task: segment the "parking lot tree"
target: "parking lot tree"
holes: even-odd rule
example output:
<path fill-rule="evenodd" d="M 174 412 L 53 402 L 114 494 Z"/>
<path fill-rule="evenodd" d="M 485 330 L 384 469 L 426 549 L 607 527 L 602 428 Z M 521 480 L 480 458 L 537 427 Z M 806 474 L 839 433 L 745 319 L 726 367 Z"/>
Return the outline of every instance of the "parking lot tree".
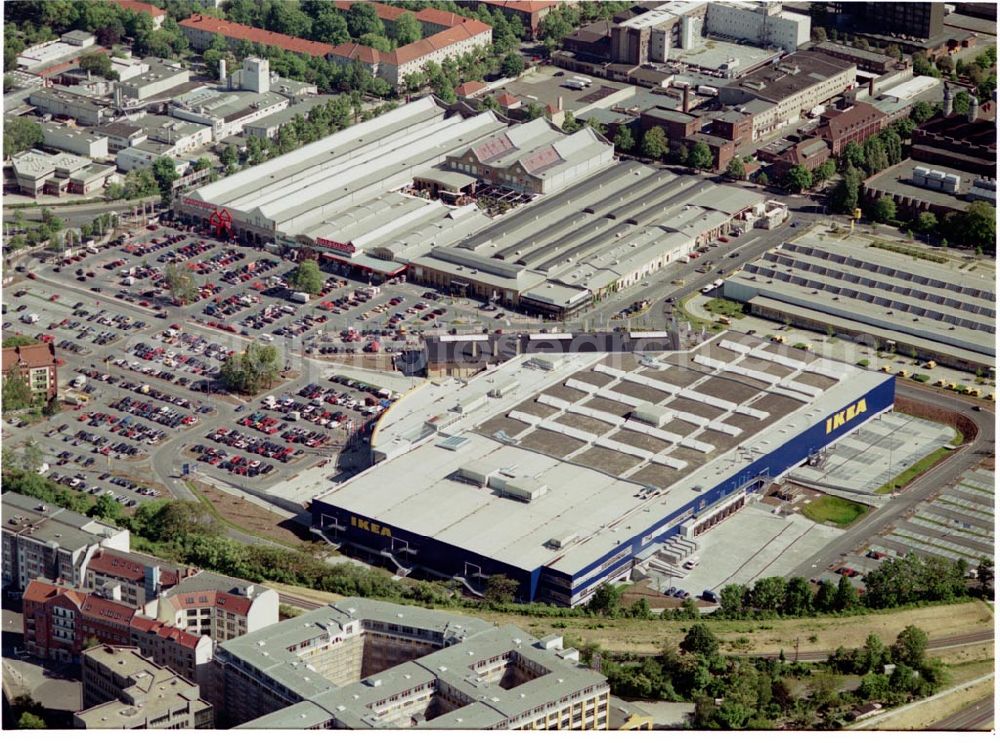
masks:
<path fill-rule="evenodd" d="M 693 625 L 688 631 L 680 644 L 680 648 L 687 653 L 691 654 L 700 655 L 706 658 L 710 658 L 716 654 L 718 650 L 719 643 L 713 632 L 706 624 L 700 622 Z"/>
<path fill-rule="evenodd" d="M 727 166 L 726 175 L 731 179 L 735 181 L 745 180 L 746 174 L 746 168 L 742 158 L 734 157 Z"/>
<path fill-rule="evenodd" d="M 645 132 L 642 138 L 641 147 L 641 151 L 644 156 L 655 160 L 662 158 L 667 151 L 669 144 L 664 130 L 658 126 L 654 126 Z"/>
<path fill-rule="evenodd" d="M 484 597 L 487 602 L 493 604 L 504 604 L 512 602 L 515 598 L 518 587 L 518 581 L 505 575 L 497 573 L 492 575 L 488 578 Z"/>
<path fill-rule="evenodd" d="M 931 234 L 938 228 L 938 221 L 936 215 L 932 212 L 925 212 L 920 213 L 916 220 L 915 226 L 918 232 L 925 234 Z"/>
<path fill-rule="evenodd" d="M 12 369 L 4 376 L 2 392 L 2 407 L 4 412 L 11 410 L 20 410 L 29 407 L 32 402 L 31 390 L 26 380 L 16 369 Z"/>
<path fill-rule="evenodd" d="M 812 174 L 808 169 L 801 165 L 794 165 L 788 172 L 785 181 L 786 186 L 788 190 L 794 193 L 799 193 L 809 189 L 812 185 Z"/>
<path fill-rule="evenodd" d="M 323 290 L 324 280 L 323 275 L 319 268 L 318 264 L 315 260 L 307 259 L 299 263 L 297 267 L 293 270 L 290 282 L 292 287 L 300 291 L 313 295 L 319 294 Z"/>
<path fill-rule="evenodd" d="M 169 263 L 164 270 L 164 276 L 171 299 L 179 305 L 184 305 L 197 300 L 198 295 L 198 288 L 193 273 L 184 263 Z"/>
<path fill-rule="evenodd" d="M 784 601 L 786 586 L 786 579 L 777 575 L 758 580 L 750 591 L 750 604 L 755 610 L 772 613 L 778 613 Z"/>
<path fill-rule="evenodd" d="M 45 416 L 50 417 L 58 414 L 62 410 L 62 406 L 57 397 L 53 397 L 43 407 L 42 411 Z"/>
<path fill-rule="evenodd" d="M 12 253 L 20 251 L 27 247 L 25 237 L 21 235 L 16 235 L 8 240 L 6 247 L 8 252 Z"/>
<path fill-rule="evenodd" d="M 700 170 L 710 170 L 713 166 L 713 160 L 711 152 L 708 146 L 702 142 L 696 142 L 690 150 L 686 160 L 686 164 L 693 168 Z"/>
<path fill-rule="evenodd" d="M 41 447 L 33 438 L 29 438 L 25 442 L 20 453 L 19 462 L 21 467 L 29 472 L 36 473 L 41 466 L 44 460 L 44 453 Z"/>
<path fill-rule="evenodd" d="M 619 152 L 631 152 L 635 146 L 635 139 L 630 126 L 620 126 L 617 131 L 614 138 L 614 144 Z"/>
<path fill-rule="evenodd" d="M 277 349 L 269 345 L 253 342 L 243 352 L 230 355 L 223 363 L 220 372 L 220 376 L 225 385 L 232 391 L 253 395 L 271 386 L 280 377 L 281 365 Z"/>
<path fill-rule="evenodd" d="M 3 156 L 5 160 L 23 151 L 41 145 L 43 138 L 41 126 L 37 122 L 21 117 L 9 118 L 5 123 L 3 134 Z"/>

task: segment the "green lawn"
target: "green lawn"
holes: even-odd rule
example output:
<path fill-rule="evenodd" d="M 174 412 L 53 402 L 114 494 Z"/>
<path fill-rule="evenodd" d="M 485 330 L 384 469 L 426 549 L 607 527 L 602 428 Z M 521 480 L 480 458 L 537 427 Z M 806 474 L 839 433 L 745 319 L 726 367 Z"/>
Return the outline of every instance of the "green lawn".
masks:
<path fill-rule="evenodd" d="M 885 494 L 893 492 L 897 488 L 902 488 L 921 475 L 930 469 L 940 461 L 948 456 L 953 450 L 947 449 L 942 447 L 922 459 L 876 490 L 876 494 Z"/>
<path fill-rule="evenodd" d="M 735 301 L 719 298 L 713 298 L 705 303 L 705 309 L 712 313 L 717 314 L 736 319 L 742 319 L 744 316 L 742 304 Z"/>
<path fill-rule="evenodd" d="M 868 507 L 833 495 L 824 495 L 802 508 L 802 513 L 809 518 L 820 523 L 830 522 L 842 527 L 847 527 L 868 512 Z"/>

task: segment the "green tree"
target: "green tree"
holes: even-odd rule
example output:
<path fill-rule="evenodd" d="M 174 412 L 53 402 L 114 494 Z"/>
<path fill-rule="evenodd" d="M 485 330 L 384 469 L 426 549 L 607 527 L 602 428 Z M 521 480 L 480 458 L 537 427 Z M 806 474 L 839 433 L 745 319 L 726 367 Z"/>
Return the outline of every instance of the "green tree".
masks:
<path fill-rule="evenodd" d="M 364 2 L 356 2 L 351 5 L 346 14 L 346 23 L 348 31 L 351 37 L 357 39 L 369 33 L 385 37 L 385 28 L 375 9 L 374 5 Z"/>
<path fill-rule="evenodd" d="M 401 46 L 417 41 L 422 37 L 422 28 L 420 23 L 412 12 L 405 12 L 395 21 L 390 31 L 390 35 L 400 47 Z"/>
<path fill-rule="evenodd" d="M 631 152 L 634 148 L 636 143 L 630 126 L 623 125 L 618 128 L 614 138 L 614 144 L 619 152 Z"/>
<path fill-rule="evenodd" d="M 858 205 L 861 182 L 861 172 L 852 166 L 848 166 L 841 180 L 833 190 L 832 203 L 835 210 L 841 213 L 852 214 Z"/>
<path fill-rule="evenodd" d="M 838 611 L 846 610 L 854 607 L 857 601 L 857 591 L 847 576 L 842 575 L 838 583 L 834 601 L 834 608 Z"/>
<path fill-rule="evenodd" d="M 184 263 L 168 263 L 164 271 L 164 277 L 169 294 L 176 304 L 182 305 L 197 301 L 199 293 L 194 274 Z"/>
<path fill-rule="evenodd" d="M 965 213 L 955 212 L 949 214 L 946 223 L 946 229 L 952 242 L 969 247 L 975 247 L 985 250 L 995 251 L 996 221 L 996 211 L 993 205 L 985 201 L 976 201 L 969 206 Z"/>
<path fill-rule="evenodd" d="M 170 158 L 162 155 L 152 162 L 151 167 L 151 171 L 161 194 L 165 198 L 169 198 L 172 191 L 172 185 L 178 176 L 174 161 Z"/>
<path fill-rule="evenodd" d="M 789 169 L 785 179 L 788 190 L 794 193 L 799 193 L 812 187 L 812 174 L 808 169 L 801 165 L 796 165 Z"/>
<path fill-rule="evenodd" d="M 47 725 L 42 718 L 30 712 L 23 712 L 18 719 L 18 729 L 46 729 Z"/>
<path fill-rule="evenodd" d="M 318 263 L 314 260 L 308 259 L 302 261 L 293 271 L 290 280 L 290 285 L 297 290 L 313 295 L 321 294 L 324 284 L 324 278 L 322 273 L 319 268 Z"/>
<path fill-rule="evenodd" d="M 44 460 L 43 451 L 41 447 L 32 437 L 25 441 L 19 458 L 21 467 L 29 472 L 36 473 L 40 468 Z"/>
<path fill-rule="evenodd" d="M 645 132 L 642 138 L 641 145 L 641 151 L 644 156 L 655 160 L 662 158 L 668 149 L 668 141 L 663 129 L 658 126 L 654 126 Z"/>
<path fill-rule="evenodd" d="M 745 179 L 746 175 L 746 168 L 742 159 L 738 157 L 734 157 L 729 163 L 727 167 L 726 174 L 729 178 L 735 181 L 740 181 Z"/>
<path fill-rule="evenodd" d="M 488 577 L 484 597 L 487 602 L 496 605 L 500 605 L 512 602 L 515 599 L 519 585 L 518 581 L 503 574 L 494 574 Z"/>
<path fill-rule="evenodd" d="M 976 575 L 982 595 L 986 597 L 992 598 L 993 594 L 994 570 L 994 561 L 988 557 L 982 557 L 978 565 L 976 571 Z"/>
<path fill-rule="evenodd" d="M 711 152 L 708 146 L 703 142 L 696 142 L 689 152 L 688 157 L 686 162 L 690 167 L 701 170 L 710 170 L 713 166 L 713 160 Z"/>
<path fill-rule="evenodd" d="M 922 212 L 918 215 L 915 226 L 918 232 L 928 235 L 934 233 L 938 225 L 938 221 L 936 215 L 931 212 Z"/>
<path fill-rule="evenodd" d="M 203 156 L 196 161 L 193 166 L 194 171 L 198 172 L 212 168 L 212 163 L 209 158 Z"/>
<path fill-rule="evenodd" d="M 375 49 L 380 52 L 389 53 L 392 49 L 392 45 L 389 39 L 379 34 L 371 33 L 366 33 L 358 38 L 358 43 L 362 45 Z"/>
<path fill-rule="evenodd" d="M 253 342 L 241 353 L 233 353 L 223 363 L 220 370 L 220 377 L 224 384 L 232 391 L 253 395 L 273 385 L 280 375 L 280 361 L 277 349 L 272 346 Z"/>
<path fill-rule="evenodd" d="M 764 170 L 759 170 L 755 177 L 757 183 L 765 188 L 769 183 L 769 178 L 767 174 Z"/>
<path fill-rule="evenodd" d="M 111 80 L 117 79 L 118 75 L 114 72 L 110 57 L 106 54 L 98 52 L 81 55 L 77 65 L 83 70 Z"/>
<path fill-rule="evenodd" d="M 813 596 L 809 582 L 801 577 L 793 577 L 787 582 L 782 609 L 783 614 L 789 616 L 801 616 L 811 613 Z"/>
<path fill-rule="evenodd" d="M 870 210 L 871 218 L 875 221 L 883 223 L 887 223 L 895 219 L 896 213 L 896 205 L 892 198 L 888 196 L 883 196 L 872 204 Z"/>
<path fill-rule="evenodd" d="M 744 611 L 748 591 L 745 586 L 738 584 L 727 584 L 719 591 L 720 607 L 720 611 L 723 616 L 734 618 L 742 615 Z"/>
<path fill-rule="evenodd" d="M 898 664 L 904 664 L 918 669 L 924 665 L 928 639 L 926 633 L 915 625 L 909 625 L 899 633 L 891 649 L 892 660 Z"/>
<path fill-rule="evenodd" d="M 111 496 L 106 494 L 101 494 L 96 499 L 95 503 L 87 510 L 86 515 L 97 519 L 103 522 L 115 524 L 119 523 L 123 520 L 124 512 L 123 506 Z"/>
<path fill-rule="evenodd" d="M 910 117 L 916 124 L 920 124 L 928 120 L 934 115 L 935 111 L 934 107 L 926 101 L 919 101 L 914 104 L 911 110 Z"/>
<path fill-rule="evenodd" d="M 504 77 L 518 77 L 523 73 L 525 65 L 522 56 L 515 52 L 511 52 L 504 57 L 501 63 L 500 69 L 501 73 Z"/>
<path fill-rule="evenodd" d="M 865 167 L 865 157 L 863 147 L 856 142 L 852 141 L 845 145 L 840 155 L 841 169 L 846 170 L 848 166 L 863 170 Z"/>
<path fill-rule="evenodd" d="M 876 634 L 872 633 L 867 636 L 865 644 L 858 657 L 856 672 L 861 674 L 868 673 L 880 673 L 887 657 L 888 651 L 881 639 Z"/>
<path fill-rule="evenodd" d="M 821 185 L 833 177 L 836 171 L 836 167 L 833 160 L 827 160 L 816 168 L 812 173 L 813 182 L 818 185 Z"/>
<path fill-rule="evenodd" d="M 828 612 L 834 610 L 836 589 L 830 581 L 826 580 L 821 580 L 813 602 L 814 608 L 819 612 Z"/>
<path fill-rule="evenodd" d="M 587 608 L 590 613 L 613 617 L 618 613 L 621 601 L 621 595 L 623 588 L 616 587 L 608 583 L 604 583 L 595 591 L 591 599 L 587 604 Z"/>
<path fill-rule="evenodd" d="M 3 129 L 3 156 L 5 160 L 25 150 L 41 145 L 43 141 L 43 133 L 39 123 L 22 117 L 13 117 L 6 120 Z"/>
<path fill-rule="evenodd" d="M 14 368 L 9 371 L 4 378 L 2 393 L 2 407 L 4 411 L 25 409 L 30 406 L 33 400 L 30 387 L 22 375 Z"/>
<path fill-rule="evenodd" d="M 889 167 L 889 159 L 882 141 L 879 137 L 871 137 L 864 142 L 863 150 L 865 159 L 865 170 L 869 175 L 880 172 Z"/>
<path fill-rule="evenodd" d="M 955 114 L 964 115 L 968 113 L 970 107 L 971 99 L 967 91 L 961 89 L 955 96 L 953 100 L 953 110 Z"/>
<path fill-rule="evenodd" d="M 883 674 L 878 672 L 872 672 L 864 676 L 861 680 L 858 690 L 858 694 L 862 699 L 872 701 L 883 701 L 887 699 L 890 691 L 889 686 L 889 678 Z"/>
<path fill-rule="evenodd" d="M 528 103 L 524 110 L 527 120 L 532 120 L 543 117 L 545 114 L 545 108 L 536 102 L 533 101 Z"/>
<path fill-rule="evenodd" d="M 705 623 L 695 623 L 688 631 L 680 644 L 680 648 L 687 653 L 700 655 L 707 658 L 714 656 L 717 652 L 719 643 L 711 629 Z"/>

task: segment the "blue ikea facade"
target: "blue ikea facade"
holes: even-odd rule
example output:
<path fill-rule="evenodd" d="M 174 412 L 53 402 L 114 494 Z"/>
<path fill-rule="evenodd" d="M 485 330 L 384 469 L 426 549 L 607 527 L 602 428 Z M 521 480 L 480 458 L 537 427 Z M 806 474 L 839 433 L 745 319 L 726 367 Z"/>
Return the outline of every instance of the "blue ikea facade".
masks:
<path fill-rule="evenodd" d="M 517 580 L 520 585 L 519 599 L 567 605 L 578 603 L 603 582 L 629 568 L 637 555 L 648 548 L 653 541 L 662 542 L 679 532 L 682 524 L 735 494 L 752 490 L 765 478 L 778 477 L 874 417 L 892 408 L 895 392 L 895 377 L 888 377 L 839 411 L 813 425 L 781 446 L 753 461 L 725 480 L 630 538 L 617 544 L 604 555 L 572 573 L 559 570 L 560 557 L 529 570 L 512 566 L 481 554 L 408 531 L 390 520 L 376 523 L 368 517 L 315 499 L 312 504 L 314 528 L 327 529 L 336 524 L 338 538 L 372 553 L 392 556 L 400 563 L 411 563 L 443 576 L 460 576 L 482 580 L 495 573 L 501 573 Z"/>

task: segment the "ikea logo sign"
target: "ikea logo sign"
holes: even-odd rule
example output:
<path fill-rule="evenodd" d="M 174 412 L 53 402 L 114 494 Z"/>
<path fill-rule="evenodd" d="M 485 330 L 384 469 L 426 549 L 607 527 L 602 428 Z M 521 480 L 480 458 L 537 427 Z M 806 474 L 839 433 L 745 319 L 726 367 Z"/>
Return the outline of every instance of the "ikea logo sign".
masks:
<path fill-rule="evenodd" d="M 366 519 L 357 518 L 355 515 L 350 517 L 351 526 L 363 530 L 368 531 L 377 535 L 388 537 L 392 536 L 391 530 L 386 526 L 381 525 L 376 522 L 371 522 Z"/>
<path fill-rule="evenodd" d="M 826 433 L 829 434 L 861 414 L 867 412 L 866 399 L 862 399 L 829 417 L 826 421 Z"/>

